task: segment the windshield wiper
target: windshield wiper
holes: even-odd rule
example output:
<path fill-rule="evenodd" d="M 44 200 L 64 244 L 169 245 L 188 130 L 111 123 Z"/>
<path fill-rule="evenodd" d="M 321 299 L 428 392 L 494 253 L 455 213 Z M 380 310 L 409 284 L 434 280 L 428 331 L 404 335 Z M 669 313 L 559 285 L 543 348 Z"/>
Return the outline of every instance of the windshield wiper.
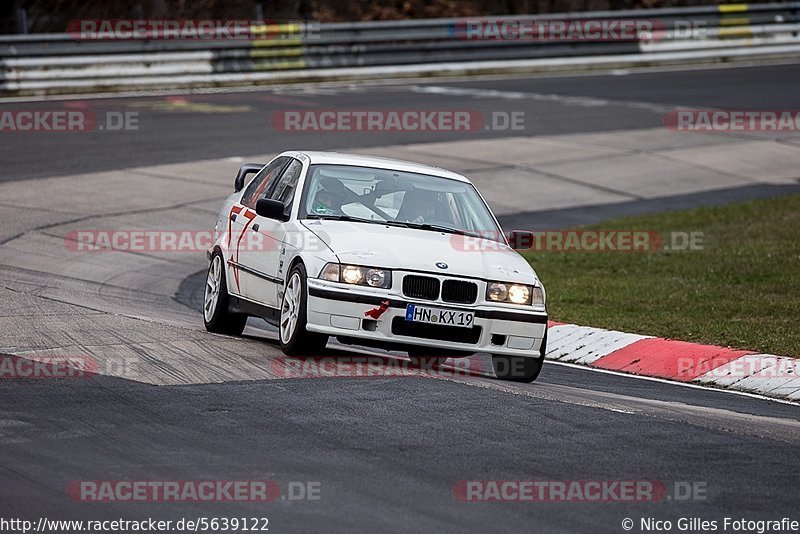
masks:
<path fill-rule="evenodd" d="M 454 234 L 475 237 L 481 237 L 477 234 L 460 229 L 426 223 L 415 223 L 409 222 L 404 224 L 409 228 L 419 229 L 429 231 L 434 231 Z"/>
<path fill-rule="evenodd" d="M 310 214 L 305 217 L 306 219 L 329 220 L 354 221 L 365 221 L 365 220 L 357 218 L 352 217 L 348 215 L 328 215 L 314 214 Z"/>
<path fill-rule="evenodd" d="M 350 215 L 330 215 L 314 214 L 310 214 L 305 217 L 306 219 L 325 220 L 332 220 L 352 222 L 359 222 L 375 224 L 384 224 L 384 221 L 373 220 L 349 216 Z"/>
<path fill-rule="evenodd" d="M 381 223 L 382 224 L 389 226 L 401 227 L 405 228 L 409 228 L 411 227 L 409 223 L 401 221 L 388 220 Z"/>

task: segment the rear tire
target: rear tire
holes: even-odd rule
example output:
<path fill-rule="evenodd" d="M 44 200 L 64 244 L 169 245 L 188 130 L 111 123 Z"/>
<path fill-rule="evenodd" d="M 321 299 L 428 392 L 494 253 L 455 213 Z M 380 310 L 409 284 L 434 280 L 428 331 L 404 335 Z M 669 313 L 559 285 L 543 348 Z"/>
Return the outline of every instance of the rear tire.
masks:
<path fill-rule="evenodd" d="M 297 356 L 312 356 L 323 351 L 327 343 L 329 336 L 307 331 L 307 274 L 303 263 L 298 263 L 291 271 L 285 287 L 280 309 L 279 330 L 279 338 L 282 350 L 286 355 Z"/>
<path fill-rule="evenodd" d="M 210 262 L 206 280 L 203 305 L 203 311 L 205 328 L 210 332 L 229 335 L 241 335 L 246 325 L 247 314 L 234 313 L 229 311 L 229 297 L 227 286 L 224 263 L 222 256 L 219 252 L 215 252 Z"/>

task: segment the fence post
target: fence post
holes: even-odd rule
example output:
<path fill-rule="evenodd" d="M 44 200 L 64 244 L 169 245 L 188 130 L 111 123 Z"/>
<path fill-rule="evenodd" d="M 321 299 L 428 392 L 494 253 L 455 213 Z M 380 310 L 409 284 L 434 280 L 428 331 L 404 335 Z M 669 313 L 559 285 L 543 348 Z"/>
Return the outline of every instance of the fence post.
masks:
<path fill-rule="evenodd" d="M 16 18 L 17 34 L 28 34 L 28 26 L 27 13 L 24 8 L 18 8 L 16 11 Z"/>

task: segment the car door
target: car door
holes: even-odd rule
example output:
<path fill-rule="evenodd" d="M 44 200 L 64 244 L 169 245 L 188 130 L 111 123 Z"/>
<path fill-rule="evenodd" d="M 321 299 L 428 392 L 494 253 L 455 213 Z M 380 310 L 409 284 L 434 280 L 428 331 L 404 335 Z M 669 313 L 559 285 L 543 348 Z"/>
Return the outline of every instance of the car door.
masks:
<path fill-rule="evenodd" d="M 255 205 L 257 198 L 261 198 L 269 186 L 276 180 L 291 158 L 284 155 L 275 159 L 258 172 L 248 185 L 244 189 L 240 200 L 233 205 L 228 216 L 227 242 L 228 250 L 227 275 L 229 290 L 232 294 L 243 296 L 247 295 L 248 274 L 242 270 L 241 257 L 243 251 L 254 246 L 247 239 L 249 230 L 256 216 Z"/>
<path fill-rule="evenodd" d="M 283 262 L 285 257 L 291 257 L 296 244 L 287 233 L 287 227 L 290 223 L 256 215 L 248 230 L 250 234 L 246 240 L 255 246 L 242 248 L 239 260 L 248 274 L 245 296 L 249 299 L 272 308 L 279 308 L 278 296 L 282 291 L 285 275 Z M 288 220 L 291 213 L 297 187 L 303 171 L 303 165 L 299 160 L 291 158 L 278 179 L 273 180 L 260 197 L 255 199 L 265 198 L 280 201 L 286 206 L 285 215 Z"/>

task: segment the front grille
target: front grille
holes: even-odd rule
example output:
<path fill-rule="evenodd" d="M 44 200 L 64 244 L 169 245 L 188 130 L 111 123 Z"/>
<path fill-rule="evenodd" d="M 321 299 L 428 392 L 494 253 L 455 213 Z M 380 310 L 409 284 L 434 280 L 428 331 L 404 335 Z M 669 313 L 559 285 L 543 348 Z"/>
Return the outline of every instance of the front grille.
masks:
<path fill-rule="evenodd" d="M 478 292 L 478 286 L 473 282 L 454 280 L 445 280 L 442 284 L 441 295 L 441 299 L 446 302 L 454 303 L 471 304 L 477 300 Z"/>
<path fill-rule="evenodd" d="M 456 342 L 471 344 L 476 344 L 479 342 L 482 330 L 480 326 L 474 326 L 470 328 L 454 327 L 408 321 L 403 317 L 395 317 L 392 321 L 392 333 L 396 335 L 443 341 Z"/>
<path fill-rule="evenodd" d="M 440 283 L 438 279 L 430 277 L 411 275 L 406 275 L 403 280 L 403 291 L 404 295 L 413 298 L 431 300 L 436 300 L 439 295 Z"/>

